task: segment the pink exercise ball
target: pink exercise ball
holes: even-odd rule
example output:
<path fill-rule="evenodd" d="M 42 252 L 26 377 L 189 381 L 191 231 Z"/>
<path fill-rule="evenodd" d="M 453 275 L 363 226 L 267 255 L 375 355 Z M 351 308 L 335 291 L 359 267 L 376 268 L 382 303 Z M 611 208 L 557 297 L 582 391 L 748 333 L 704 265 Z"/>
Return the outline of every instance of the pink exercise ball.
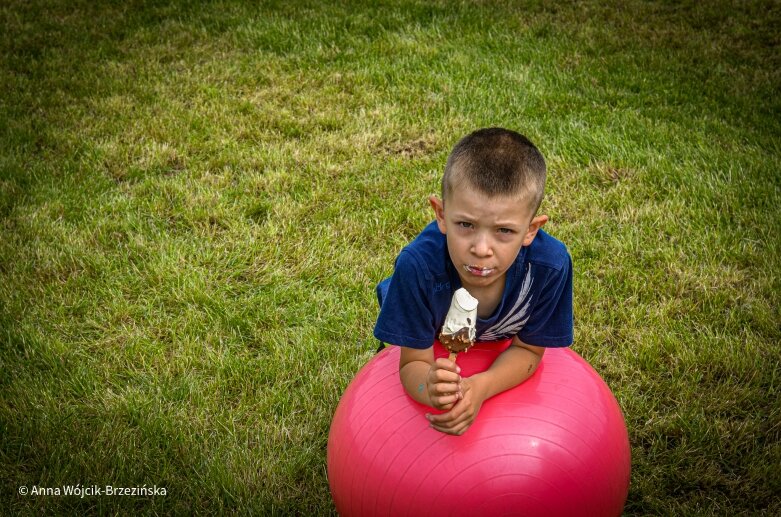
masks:
<path fill-rule="evenodd" d="M 336 508 L 341 516 L 474 516 L 516 515 L 533 516 L 620 516 L 628 493 L 630 474 L 630 449 L 626 427 L 619 405 L 607 385 L 587 362 L 569 348 L 548 348 L 536 373 L 523 384 L 485 401 L 475 422 L 462 436 L 449 436 L 430 428 L 424 414 L 433 410 L 414 401 L 405 393 L 398 376 L 399 348 L 390 346 L 371 359 L 354 378 L 338 404 L 329 432 L 327 455 L 328 480 Z M 487 369 L 499 353 L 509 345 L 509 341 L 476 345 L 456 359 L 465 377 Z M 447 356 L 445 349 L 435 342 L 435 357 Z"/>

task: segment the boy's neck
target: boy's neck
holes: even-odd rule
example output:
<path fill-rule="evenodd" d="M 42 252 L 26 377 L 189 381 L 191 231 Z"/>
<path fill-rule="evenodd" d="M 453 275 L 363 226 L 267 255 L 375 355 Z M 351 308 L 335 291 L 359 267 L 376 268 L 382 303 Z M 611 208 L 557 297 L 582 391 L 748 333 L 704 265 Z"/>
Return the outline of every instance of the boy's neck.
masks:
<path fill-rule="evenodd" d="M 487 319 L 493 314 L 501 301 L 505 287 L 507 273 L 505 272 L 501 277 L 496 279 L 496 281 L 484 287 L 470 286 L 464 285 L 462 278 L 462 283 L 472 296 L 478 300 L 478 317 L 482 319 Z"/>

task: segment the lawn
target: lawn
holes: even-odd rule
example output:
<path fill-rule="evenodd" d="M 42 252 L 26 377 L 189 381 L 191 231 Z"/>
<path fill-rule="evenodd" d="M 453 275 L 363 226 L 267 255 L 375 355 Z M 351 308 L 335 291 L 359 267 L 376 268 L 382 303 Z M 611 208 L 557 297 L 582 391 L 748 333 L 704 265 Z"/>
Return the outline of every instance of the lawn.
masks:
<path fill-rule="evenodd" d="M 538 144 L 549 165 L 548 188 L 542 209 L 552 219 L 545 229 L 567 244 L 574 261 L 575 349 L 603 375 L 624 411 L 632 449 L 632 477 L 626 515 L 779 515 L 781 506 L 781 7 L 776 1 L 581 1 L 206 2 L 9 0 L 0 7 L 0 506 L 13 514 L 220 513 L 333 514 L 324 461 L 330 420 L 343 390 L 374 351 L 375 283 L 391 273 L 395 255 L 433 218 L 425 198 L 438 190 L 444 160 L 457 139 L 480 126 L 516 128 Z M 67 486 L 165 487 L 166 495 L 126 497 L 20 495 L 20 488 Z"/>

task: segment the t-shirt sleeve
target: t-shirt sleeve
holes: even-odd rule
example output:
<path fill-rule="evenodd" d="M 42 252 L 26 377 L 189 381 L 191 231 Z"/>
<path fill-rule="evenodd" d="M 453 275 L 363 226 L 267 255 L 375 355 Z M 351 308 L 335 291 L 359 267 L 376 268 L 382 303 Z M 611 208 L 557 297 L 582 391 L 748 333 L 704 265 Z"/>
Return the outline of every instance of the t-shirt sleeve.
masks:
<path fill-rule="evenodd" d="M 571 345 L 573 341 L 572 265 L 571 258 L 567 252 L 565 261 L 560 269 L 551 268 L 545 284 L 541 292 L 540 297 L 523 329 L 518 334 L 518 338 L 525 343 L 532 345 L 548 347 L 562 347 Z"/>
<path fill-rule="evenodd" d="M 387 285 L 387 289 L 382 297 L 380 312 L 374 330 L 375 337 L 385 343 L 421 349 L 430 348 L 433 344 L 436 332 L 434 315 L 426 292 L 430 283 L 426 280 L 426 271 L 410 252 L 402 251 L 397 259 L 394 272 Z"/>

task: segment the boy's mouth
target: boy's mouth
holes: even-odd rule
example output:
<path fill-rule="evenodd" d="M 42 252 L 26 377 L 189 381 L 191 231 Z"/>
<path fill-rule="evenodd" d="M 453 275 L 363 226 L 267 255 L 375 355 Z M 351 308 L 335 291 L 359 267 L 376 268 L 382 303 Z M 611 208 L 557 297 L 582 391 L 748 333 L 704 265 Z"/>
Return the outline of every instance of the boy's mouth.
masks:
<path fill-rule="evenodd" d="M 469 273 L 476 276 L 484 277 L 489 275 L 494 272 L 495 268 L 485 268 L 476 266 L 468 265 L 464 265 L 465 270 Z"/>

